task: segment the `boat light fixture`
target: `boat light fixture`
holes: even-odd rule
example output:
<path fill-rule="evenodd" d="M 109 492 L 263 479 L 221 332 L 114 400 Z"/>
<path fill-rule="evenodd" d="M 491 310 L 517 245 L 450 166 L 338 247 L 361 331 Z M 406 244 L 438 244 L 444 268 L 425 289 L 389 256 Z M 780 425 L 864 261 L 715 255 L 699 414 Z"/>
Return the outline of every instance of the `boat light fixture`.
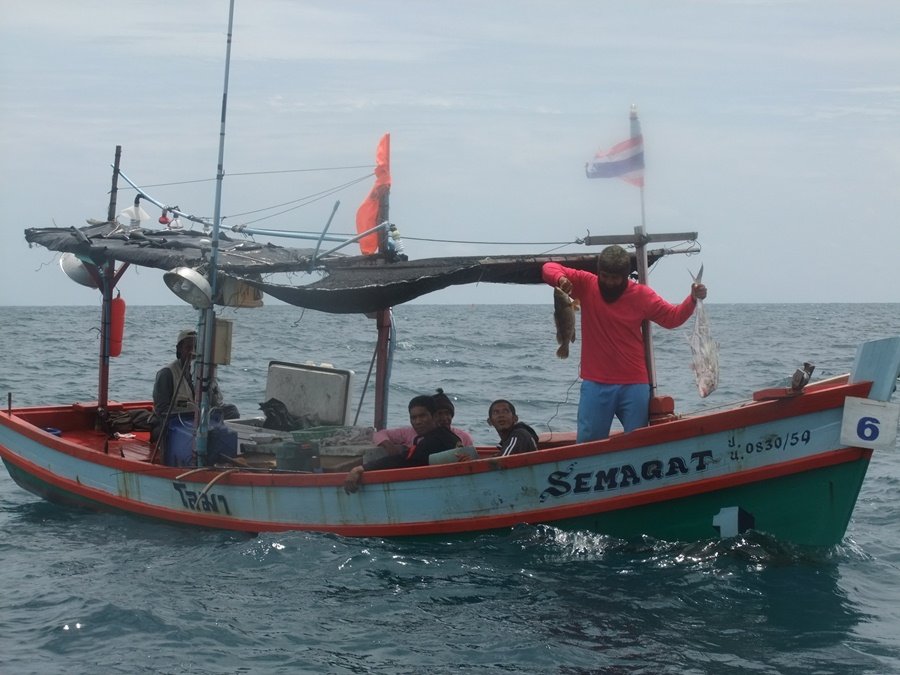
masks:
<path fill-rule="evenodd" d="M 92 276 L 85 263 L 74 254 L 70 252 L 66 252 L 62 254 L 59 263 L 61 268 L 68 277 L 79 284 L 90 288 L 97 289 L 98 285 L 93 275 Z"/>
<path fill-rule="evenodd" d="M 206 278 L 194 269 L 187 267 L 179 267 L 164 273 L 164 282 L 173 293 L 196 309 L 206 309 L 212 305 L 212 290 Z"/>

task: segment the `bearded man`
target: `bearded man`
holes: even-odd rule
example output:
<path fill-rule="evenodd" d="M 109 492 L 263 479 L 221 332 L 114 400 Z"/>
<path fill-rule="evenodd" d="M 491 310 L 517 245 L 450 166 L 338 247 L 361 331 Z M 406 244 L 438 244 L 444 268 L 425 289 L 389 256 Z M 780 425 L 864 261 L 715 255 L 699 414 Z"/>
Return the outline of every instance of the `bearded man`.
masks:
<path fill-rule="evenodd" d="M 542 269 L 542 278 L 548 284 L 558 288 L 581 302 L 581 357 L 580 374 L 582 381 L 578 415 L 577 442 L 608 438 L 614 415 L 622 424 L 625 432 L 648 425 L 650 386 L 641 326 L 646 319 L 666 328 L 675 328 L 686 322 L 693 313 L 697 299 L 705 299 L 708 291 L 703 284 L 693 284 L 689 295 L 679 306 L 668 303 L 649 287 L 631 280 L 631 255 L 620 246 L 614 245 L 606 248 L 598 255 L 598 274 L 565 267 L 557 263 L 545 263 Z"/>

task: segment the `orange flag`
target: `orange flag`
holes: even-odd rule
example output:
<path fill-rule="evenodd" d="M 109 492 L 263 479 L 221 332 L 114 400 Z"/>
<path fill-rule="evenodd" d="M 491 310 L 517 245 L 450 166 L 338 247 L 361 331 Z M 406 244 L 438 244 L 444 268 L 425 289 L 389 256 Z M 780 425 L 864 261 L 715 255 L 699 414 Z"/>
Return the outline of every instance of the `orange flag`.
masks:
<path fill-rule="evenodd" d="M 376 152 L 375 183 L 369 194 L 358 209 L 356 217 L 357 233 L 363 232 L 374 227 L 379 224 L 378 219 L 382 204 L 389 192 L 391 183 L 390 168 L 390 134 L 388 133 L 381 138 Z M 359 242 L 362 255 L 371 255 L 377 252 L 380 233 L 373 233 L 362 238 Z"/>

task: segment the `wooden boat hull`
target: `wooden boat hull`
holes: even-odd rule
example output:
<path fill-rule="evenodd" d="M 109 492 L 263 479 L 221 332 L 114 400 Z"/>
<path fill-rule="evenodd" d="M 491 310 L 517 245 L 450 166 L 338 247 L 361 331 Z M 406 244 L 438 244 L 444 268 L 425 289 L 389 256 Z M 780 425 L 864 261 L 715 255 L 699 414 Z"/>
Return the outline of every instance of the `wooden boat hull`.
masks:
<path fill-rule="evenodd" d="M 840 441 L 844 402 L 847 396 L 867 397 L 871 382 L 812 384 L 801 396 L 747 403 L 726 411 L 686 417 L 597 442 L 551 448 L 532 453 L 446 465 L 366 473 L 360 491 L 348 495 L 343 489 L 343 474 L 172 468 L 102 452 L 66 440 L 92 416 L 85 406 L 65 406 L 0 412 L 0 454 L 12 478 L 27 490 L 54 502 L 118 511 L 175 523 L 250 532 L 290 530 L 324 531 L 353 536 L 405 536 L 459 533 L 506 528 L 524 523 L 544 523 L 565 528 L 581 528 L 626 538 L 647 535 L 672 540 L 700 540 L 755 529 L 798 544 L 831 545 L 844 537 L 872 450 L 844 447 Z M 42 430 L 48 425 L 62 430 L 59 437 Z"/>

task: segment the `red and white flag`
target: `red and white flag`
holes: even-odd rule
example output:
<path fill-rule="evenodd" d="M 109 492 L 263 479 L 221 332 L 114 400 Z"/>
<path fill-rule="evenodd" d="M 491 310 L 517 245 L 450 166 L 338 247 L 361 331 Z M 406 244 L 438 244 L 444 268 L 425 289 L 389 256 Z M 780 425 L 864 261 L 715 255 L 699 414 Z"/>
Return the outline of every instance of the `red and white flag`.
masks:
<path fill-rule="evenodd" d="M 644 160 L 643 139 L 637 114 L 634 110 L 630 112 L 631 135 L 629 139 L 620 143 L 605 151 L 601 150 L 586 164 L 585 169 L 587 178 L 605 178 L 618 177 L 633 185 L 640 187 L 644 187 Z"/>

